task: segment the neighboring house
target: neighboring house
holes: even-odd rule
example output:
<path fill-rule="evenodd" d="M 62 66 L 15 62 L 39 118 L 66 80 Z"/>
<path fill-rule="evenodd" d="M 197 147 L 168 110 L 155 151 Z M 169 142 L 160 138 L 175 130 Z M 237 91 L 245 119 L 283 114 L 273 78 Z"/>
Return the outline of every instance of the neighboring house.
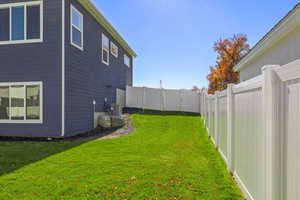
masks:
<path fill-rule="evenodd" d="M 0 136 L 53 137 L 65 137 L 91 130 L 94 126 L 94 112 L 104 112 L 104 101 L 106 100 L 110 103 L 116 103 L 116 88 L 125 89 L 127 85 L 132 86 L 132 78 L 133 58 L 137 55 L 122 38 L 112 26 L 95 7 L 89 0 L 1 0 L 0 5 L 0 66 L 1 70 L 0 77 Z"/>
<path fill-rule="evenodd" d="M 300 59 L 300 4 L 297 4 L 287 15 L 260 40 L 245 57 L 241 60 L 239 64 L 235 66 L 235 70 L 240 72 L 240 80 L 241 82 L 252 78 L 256 76 L 261 74 L 261 68 L 266 65 L 283 65 L 291 62 L 295 60 Z"/>

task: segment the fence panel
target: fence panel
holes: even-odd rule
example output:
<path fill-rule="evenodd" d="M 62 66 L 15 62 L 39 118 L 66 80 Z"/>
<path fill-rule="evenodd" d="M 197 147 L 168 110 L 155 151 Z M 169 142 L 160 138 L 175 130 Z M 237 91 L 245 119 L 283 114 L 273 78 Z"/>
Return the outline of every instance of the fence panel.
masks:
<path fill-rule="evenodd" d="M 162 106 L 162 91 L 158 89 L 145 88 L 145 97 L 144 108 L 156 110 L 161 110 Z"/>
<path fill-rule="evenodd" d="M 165 102 L 166 102 L 164 106 L 164 110 L 169 111 L 180 111 L 181 109 L 181 91 L 179 90 L 164 90 L 165 98 Z"/>
<path fill-rule="evenodd" d="M 218 118 L 219 122 L 219 129 L 220 137 L 219 135 L 220 143 L 219 141 L 220 149 L 221 153 L 224 158 L 224 159 L 227 163 L 228 159 L 227 150 L 227 136 L 228 138 L 227 131 L 227 96 L 221 96 L 219 100 L 219 114 Z"/>
<path fill-rule="evenodd" d="M 122 108 L 125 107 L 126 103 L 126 94 L 124 90 L 118 89 L 116 91 L 116 98 L 117 96 L 116 101 L 116 103 L 122 107 Z"/>
<path fill-rule="evenodd" d="M 127 87 L 126 92 L 126 106 L 129 107 L 140 108 L 144 108 L 144 99 L 145 97 L 144 92 L 144 88 L 139 88 Z"/>
<path fill-rule="evenodd" d="M 265 180 L 264 173 L 265 166 L 264 165 L 264 139 L 262 111 L 262 89 L 260 88 L 258 89 L 234 94 L 234 108 L 233 106 L 234 114 L 234 133 L 235 139 L 234 144 L 235 146 L 233 154 L 235 159 L 234 164 L 235 174 L 244 187 L 245 192 L 254 199 L 258 199 L 263 200 L 264 194 L 264 185 Z"/>
<path fill-rule="evenodd" d="M 199 103 L 199 93 L 193 92 L 189 90 L 181 90 L 181 111 L 192 112 L 200 112 Z"/>
<path fill-rule="evenodd" d="M 283 127 L 278 134 L 282 137 L 277 139 L 283 141 L 282 149 L 283 149 L 280 153 L 283 157 L 282 161 L 282 165 L 277 166 L 278 168 L 282 167 L 283 178 L 281 181 L 282 183 L 281 188 L 284 188 L 283 193 L 282 191 L 281 199 L 299 199 L 300 195 L 300 159 L 299 155 L 300 149 L 300 122 L 300 104 L 299 106 L 300 98 L 300 59 L 299 59 L 284 66 L 276 70 L 277 74 L 284 83 L 283 89 L 283 93 L 284 99 L 282 97 L 283 111 L 281 119 L 283 121 L 282 125 Z"/>
<path fill-rule="evenodd" d="M 178 111 L 191 112 L 200 113 L 200 93 L 194 92 L 190 90 L 176 90 L 158 89 L 150 88 L 132 87 L 128 87 L 126 94 L 126 107 L 138 108 L 149 109 L 169 111 Z"/>
<path fill-rule="evenodd" d="M 287 178 L 287 184 L 286 189 L 287 199 L 299 199 L 300 195 L 300 189 L 299 191 L 300 183 L 300 160 L 299 156 L 300 148 L 300 118 L 300 81 L 295 81 L 297 82 L 288 83 L 287 87 L 289 92 L 288 91 L 287 104 L 288 113 L 287 132 L 287 161 L 286 165 L 287 173 L 286 172 Z"/>

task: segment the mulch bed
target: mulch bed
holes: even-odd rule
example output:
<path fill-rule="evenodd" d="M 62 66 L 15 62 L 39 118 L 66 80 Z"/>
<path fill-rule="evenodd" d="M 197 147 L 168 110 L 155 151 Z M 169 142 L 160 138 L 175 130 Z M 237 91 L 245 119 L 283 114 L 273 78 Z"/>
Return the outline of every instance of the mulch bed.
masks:
<path fill-rule="evenodd" d="M 61 138 L 51 138 L 39 137 L 35 138 L 29 137 L 0 137 L 0 142 L 3 141 L 36 141 L 47 142 L 68 141 L 81 141 L 100 140 L 109 139 L 121 137 L 129 134 L 133 132 L 134 130 L 132 121 L 129 114 L 124 114 L 123 116 L 125 120 L 125 124 L 123 127 L 110 129 L 97 128 L 91 131 L 85 133 L 77 134 L 76 136 Z"/>

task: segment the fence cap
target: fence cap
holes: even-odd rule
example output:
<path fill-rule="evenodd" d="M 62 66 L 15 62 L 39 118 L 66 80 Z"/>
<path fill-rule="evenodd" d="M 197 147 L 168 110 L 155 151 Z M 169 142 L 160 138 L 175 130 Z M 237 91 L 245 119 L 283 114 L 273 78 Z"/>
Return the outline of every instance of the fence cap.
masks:
<path fill-rule="evenodd" d="M 280 68 L 280 65 L 266 65 L 262 67 L 261 70 L 263 72 L 267 70 L 276 69 Z"/>

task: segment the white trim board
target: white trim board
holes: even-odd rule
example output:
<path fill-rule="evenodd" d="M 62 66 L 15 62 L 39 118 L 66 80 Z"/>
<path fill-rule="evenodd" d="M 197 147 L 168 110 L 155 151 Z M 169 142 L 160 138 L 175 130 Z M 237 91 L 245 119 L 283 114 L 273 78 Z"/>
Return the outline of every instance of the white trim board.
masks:
<path fill-rule="evenodd" d="M 65 4 L 65 0 L 62 0 L 62 64 L 61 62 L 62 68 L 62 73 L 61 82 L 62 80 L 61 86 L 62 84 L 61 96 L 62 100 L 61 105 L 62 106 L 61 113 L 61 121 L 62 119 L 61 126 L 61 136 L 64 137 L 65 133 L 65 8 L 66 10 Z"/>

